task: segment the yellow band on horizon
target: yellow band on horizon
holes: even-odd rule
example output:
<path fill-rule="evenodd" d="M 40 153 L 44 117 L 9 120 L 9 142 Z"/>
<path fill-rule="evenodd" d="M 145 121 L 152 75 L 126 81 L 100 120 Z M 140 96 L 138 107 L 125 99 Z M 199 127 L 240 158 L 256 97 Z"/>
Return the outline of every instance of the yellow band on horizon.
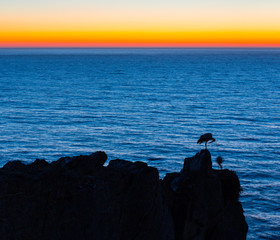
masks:
<path fill-rule="evenodd" d="M 19 47 L 42 46 L 74 46 L 98 46 L 150 46 L 200 46 L 253 46 L 251 47 L 263 46 L 280 47 L 280 31 L 246 31 L 242 30 L 228 31 L 216 30 L 218 31 L 179 31 L 181 32 L 163 31 L 20 31 L 11 32 L 7 31 L 0 31 L 0 47 L 11 47 L 15 46 Z"/>

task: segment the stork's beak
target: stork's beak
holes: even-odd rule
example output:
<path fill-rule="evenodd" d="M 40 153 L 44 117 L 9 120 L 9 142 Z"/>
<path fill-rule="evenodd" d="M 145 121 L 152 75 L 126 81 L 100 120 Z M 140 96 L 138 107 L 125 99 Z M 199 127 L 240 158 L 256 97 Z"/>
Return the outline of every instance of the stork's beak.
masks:
<path fill-rule="evenodd" d="M 215 141 L 215 139 L 213 137 L 211 142 L 208 143 L 216 142 Z"/>

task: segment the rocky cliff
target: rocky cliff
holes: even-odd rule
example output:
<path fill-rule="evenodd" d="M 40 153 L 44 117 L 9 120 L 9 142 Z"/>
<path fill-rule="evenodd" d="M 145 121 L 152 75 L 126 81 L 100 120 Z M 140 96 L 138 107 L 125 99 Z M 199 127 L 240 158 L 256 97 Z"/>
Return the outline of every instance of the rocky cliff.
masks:
<path fill-rule="evenodd" d="M 19 161 L 8 162 L 0 171 L 0 240 L 79 240 L 174 240 L 201 240 L 205 239 L 214 240 L 237 240 L 246 239 L 248 227 L 243 214 L 242 206 L 238 200 L 241 189 L 238 177 L 234 172 L 227 170 L 213 170 L 209 151 L 204 150 L 190 158 L 186 158 L 181 172 L 167 174 L 163 180 L 159 179 L 158 170 L 142 162 L 132 162 L 121 160 L 112 160 L 107 167 L 102 166 L 108 158 L 104 152 L 97 152 L 88 156 L 66 157 L 51 163 L 38 159 L 27 166 Z"/>

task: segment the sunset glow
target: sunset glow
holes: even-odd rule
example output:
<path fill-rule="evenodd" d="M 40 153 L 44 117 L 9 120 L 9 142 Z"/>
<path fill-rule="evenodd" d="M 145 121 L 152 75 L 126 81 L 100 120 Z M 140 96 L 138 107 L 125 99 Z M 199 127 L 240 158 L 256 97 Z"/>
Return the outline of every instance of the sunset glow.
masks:
<path fill-rule="evenodd" d="M 145 1 L 141 3 L 121 1 L 117 4 L 108 0 L 103 3 L 91 2 L 85 0 L 78 2 L 74 0 L 67 2 L 61 1 L 57 3 L 53 1 L 38 3 L 32 0 L 25 1 L 19 0 L 13 0 L 8 3 L 1 3 L 0 16 L 0 47 L 220 47 L 280 47 L 280 1 L 270 0 L 263 3 L 259 1 L 230 1 L 226 3 L 218 0 L 210 1 L 205 0 L 199 3 L 177 0 L 171 3 L 157 0 Z"/>

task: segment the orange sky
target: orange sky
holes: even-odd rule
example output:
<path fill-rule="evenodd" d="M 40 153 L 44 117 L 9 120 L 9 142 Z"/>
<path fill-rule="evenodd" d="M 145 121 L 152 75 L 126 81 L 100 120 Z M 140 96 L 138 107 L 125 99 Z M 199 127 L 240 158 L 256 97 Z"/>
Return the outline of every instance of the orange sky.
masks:
<path fill-rule="evenodd" d="M 216 0 L 185 1 L 181 0 L 176 0 L 172 2 L 165 0 L 142 0 L 141 2 L 121 0 L 117 3 L 111 0 L 96 1 L 82 0 L 67 0 L 40 2 L 33 0 L 11 0 L 6 3 L 0 3 L 0 47 L 135 47 L 257 47 L 280 47 L 280 1 L 276 0 L 259 1 L 245 0 L 226 1 Z"/>
<path fill-rule="evenodd" d="M 60 32 L 52 31 L 45 32 L 35 31 L 25 31 L 23 32 L 2 32 L 0 45 L 8 47 L 19 47 L 23 46 L 30 47 L 64 47 L 120 47 L 135 47 L 139 46 L 148 47 L 187 47 L 191 46 L 196 47 L 205 47 L 203 46 L 216 47 L 220 46 L 223 47 L 229 46 L 234 47 L 280 47 L 280 31 L 205 31 L 177 32 L 125 31 L 106 31 L 102 32 L 78 31 L 58 31 Z"/>

